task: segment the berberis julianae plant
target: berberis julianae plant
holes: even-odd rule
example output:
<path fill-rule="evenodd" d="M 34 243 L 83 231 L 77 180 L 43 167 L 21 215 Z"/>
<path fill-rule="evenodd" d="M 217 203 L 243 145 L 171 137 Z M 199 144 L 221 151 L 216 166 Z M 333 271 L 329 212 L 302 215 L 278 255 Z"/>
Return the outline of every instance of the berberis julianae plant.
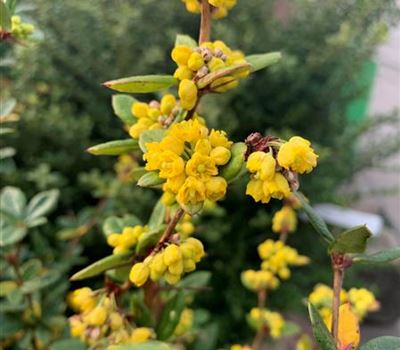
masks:
<path fill-rule="evenodd" d="M 184 0 L 189 12 L 202 13 L 198 42 L 186 35 L 178 35 L 170 56 L 178 68 L 170 75 L 151 75 L 130 77 L 106 82 L 104 86 L 116 91 L 135 94 L 171 89 L 158 100 L 143 102 L 125 94 L 113 96 L 113 109 L 124 124 L 131 138 L 111 141 L 91 147 L 88 151 L 96 155 L 131 155 L 136 161 L 128 177 L 135 179 L 138 186 L 157 189 L 161 195 L 147 223 L 142 223 L 133 215 L 107 218 L 103 226 L 107 242 L 113 249 L 113 253 L 76 273 L 71 279 L 75 281 L 105 273 L 104 287 L 98 290 L 82 287 L 72 292 L 68 298 L 72 309 L 76 312 L 70 319 L 71 335 L 77 337 L 91 349 L 130 350 L 186 349 L 206 328 L 204 315 L 187 307 L 196 291 L 205 289 L 210 273 L 203 271 L 194 272 L 206 255 L 201 239 L 191 237 L 195 230 L 191 220 L 226 197 L 232 183 L 244 176 L 249 177 L 246 193 L 256 201 L 266 204 L 275 199 L 284 201 L 283 209 L 274 216 L 273 230 L 281 235 L 279 241 L 268 240 L 259 243 L 258 252 L 262 261 L 260 270 L 247 270 L 242 273 L 243 284 L 259 296 L 258 307 L 253 308 L 248 315 L 248 322 L 257 332 L 251 346 L 233 345 L 231 349 L 263 349 L 266 342 L 298 333 L 299 327 L 287 321 L 277 312 L 266 308 L 267 292 L 278 288 L 281 282 L 290 278 L 292 267 L 308 264 L 310 260 L 285 244 L 288 233 L 294 232 L 296 227 L 295 208 L 304 210 L 317 230 L 328 242 L 334 270 L 334 283 L 330 301 L 330 313 L 324 312 L 331 335 L 316 308 L 310 303 L 310 315 L 317 341 L 323 350 L 349 350 L 358 347 L 357 322 L 374 304 L 359 301 L 372 298 L 367 292 L 350 290 L 345 304 L 341 305 L 338 299 L 345 269 L 353 263 L 389 261 L 399 256 L 399 249 L 370 256 L 356 255 L 364 252 L 369 232 L 365 227 L 358 227 L 334 237 L 326 226 L 299 192 L 299 176 L 311 172 L 317 165 L 318 158 L 309 141 L 299 136 L 284 140 L 274 135 L 263 135 L 255 131 L 242 142 L 232 142 L 225 131 L 210 129 L 207 125 L 207 116 L 199 116 L 198 107 L 204 95 L 224 93 L 238 86 L 240 81 L 256 71 L 278 62 L 282 56 L 278 52 L 248 55 L 232 49 L 221 40 L 212 41 L 210 36 L 212 18 L 224 17 L 236 2 L 231 0 Z M 385 344 L 387 350 L 394 349 L 395 338 L 374 339 L 373 344 Z M 298 340 L 298 349 L 311 349 L 310 339 L 303 334 Z M 326 301 L 310 296 L 311 302 L 319 301 L 324 308 Z M 373 349 L 367 343 L 362 350 Z"/>

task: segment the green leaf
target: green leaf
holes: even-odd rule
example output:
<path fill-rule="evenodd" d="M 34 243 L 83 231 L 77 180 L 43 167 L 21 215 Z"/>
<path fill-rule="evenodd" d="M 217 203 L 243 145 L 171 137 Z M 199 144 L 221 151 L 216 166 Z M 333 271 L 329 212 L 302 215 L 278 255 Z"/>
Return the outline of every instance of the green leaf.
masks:
<path fill-rule="evenodd" d="M 147 172 L 144 167 L 136 167 L 131 171 L 130 176 L 132 179 L 133 180 L 137 182 L 143 175 L 147 173 Z"/>
<path fill-rule="evenodd" d="M 116 350 L 173 350 L 171 346 L 165 343 L 164 343 L 157 341 L 150 341 L 148 342 L 142 343 L 134 345 L 122 345 L 117 347 Z"/>
<path fill-rule="evenodd" d="M 119 95 L 113 95 L 112 98 L 112 105 L 115 115 L 121 119 L 124 123 L 130 126 L 131 125 L 135 124 L 138 120 L 132 115 L 131 108 L 133 103 L 137 100 L 130 96 L 121 94 L 117 94 Z"/>
<path fill-rule="evenodd" d="M 9 147 L 5 147 L 0 149 L 0 160 L 1 160 L 12 157 L 16 154 L 16 152 L 15 148 Z M 3 132 L 8 129 L 2 128 L 0 130 L 0 135 L 5 133 Z M 9 129 L 12 130 L 14 129 Z"/>
<path fill-rule="evenodd" d="M 137 185 L 141 187 L 154 187 L 163 184 L 165 181 L 165 179 L 160 178 L 158 174 L 158 172 L 152 171 L 153 172 L 148 172 L 145 174 L 138 180 Z"/>
<path fill-rule="evenodd" d="M 184 46 L 192 48 L 196 48 L 198 45 L 198 43 L 191 37 L 187 35 L 181 34 L 177 34 L 175 42 L 175 47 L 178 46 Z"/>
<path fill-rule="evenodd" d="M 1 281 L 0 284 L 0 297 L 3 297 L 7 295 L 19 287 L 15 281 Z"/>
<path fill-rule="evenodd" d="M 144 301 L 144 295 L 143 290 L 142 290 L 137 293 L 133 293 L 130 300 L 130 308 L 131 312 L 135 315 L 135 318 L 136 322 L 142 326 L 147 327 L 153 328 L 154 326 L 154 317 L 151 312 L 151 311 L 147 306 Z"/>
<path fill-rule="evenodd" d="M 27 233 L 27 228 L 24 224 L 16 222 L 12 223 L 7 219 L 5 217 L 4 213 L 1 213 L 0 228 L 0 247 L 8 245 L 13 244 L 23 239 Z"/>
<path fill-rule="evenodd" d="M 198 213 L 202 210 L 204 206 L 204 202 L 198 202 L 200 203 L 192 204 L 191 203 L 184 205 L 182 205 L 182 208 L 189 214 L 193 216 L 194 215 Z"/>
<path fill-rule="evenodd" d="M 119 283 L 123 283 L 127 281 L 129 277 L 130 269 L 131 271 L 131 266 L 127 266 L 123 267 L 106 271 L 106 275 L 114 281 Z"/>
<path fill-rule="evenodd" d="M 0 206 L 1 210 L 6 212 L 12 215 L 16 218 L 21 218 L 25 215 L 26 198 L 23 192 L 19 188 L 13 187 L 6 187 L 2 189 L 0 196 Z"/>
<path fill-rule="evenodd" d="M 10 15 L 13 15 L 15 12 L 16 7 L 17 3 L 17 0 L 6 0 L 5 2 L 10 12 Z"/>
<path fill-rule="evenodd" d="M 3 30 L 8 31 L 12 30 L 11 29 L 11 15 L 9 10 L 5 3 L 2 1 L 0 1 L 0 26 Z"/>
<path fill-rule="evenodd" d="M 112 217 L 108 217 L 103 223 L 102 227 L 104 235 L 107 237 L 111 234 L 116 233 L 121 233 L 124 227 L 124 224 L 123 219 L 115 216 L 110 216 Z"/>
<path fill-rule="evenodd" d="M 197 271 L 190 274 L 185 277 L 179 282 L 177 286 L 181 288 L 199 288 L 207 286 L 210 280 L 211 276 L 211 272 L 207 271 Z"/>
<path fill-rule="evenodd" d="M 247 149 L 246 143 L 239 142 L 232 145 L 231 150 L 231 158 L 227 164 L 220 168 L 219 173 L 224 178 L 229 182 L 236 178 L 236 177 L 240 172 L 244 164 L 245 156 Z"/>
<path fill-rule="evenodd" d="M 331 244 L 330 249 L 331 252 L 344 253 L 342 254 L 351 253 L 361 253 L 365 252 L 367 241 L 372 235 L 369 229 L 365 225 L 361 225 L 345 231 L 341 233 L 336 237 L 335 241 Z"/>
<path fill-rule="evenodd" d="M 217 344 L 219 332 L 218 322 L 213 322 L 201 328 L 201 329 L 194 345 L 194 350 L 214 350 L 217 348 Z"/>
<path fill-rule="evenodd" d="M 379 252 L 372 254 L 364 254 L 358 255 L 353 258 L 353 263 L 364 264 L 372 265 L 377 264 L 381 264 L 388 263 L 395 260 L 400 259 L 400 247 L 396 247 L 389 249 Z"/>
<path fill-rule="evenodd" d="M 87 349 L 86 345 L 84 344 L 76 338 L 71 338 L 69 339 L 65 339 L 59 340 L 54 343 L 50 346 L 50 350 L 83 350 Z"/>
<path fill-rule="evenodd" d="M 144 154 L 145 153 L 147 152 L 146 144 L 148 143 L 155 142 L 159 142 L 164 138 L 165 134 L 165 130 L 161 129 L 157 129 L 153 130 L 147 130 L 141 133 L 140 137 L 139 138 L 139 145 Z"/>
<path fill-rule="evenodd" d="M 257 54 L 250 55 L 245 57 L 246 61 L 251 65 L 251 71 L 254 72 L 265 68 L 271 65 L 276 63 L 280 60 L 282 56 L 280 52 L 273 52 L 269 53 Z"/>
<path fill-rule="evenodd" d="M 316 339 L 322 350 L 337 350 L 334 340 L 326 326 L 319 313 L 317 309 L 310 303 L 308 304 L 309 314 L 310 318 L 314 335 Z"/>
<path fill-rule="evenodd" d="M 289 321 L 285 321 L 282 331 L 281 335 L 285 337 L 288 337 L 296 335 L 300 333 L 301 329 L 301 327 L 297 324 L 293 322 Z"/>
<path fill-rule="evenodd" d="M 149 231 L 141 235 L 138 241 L 136 248 L 136 252 L 137 254 L 141 254 L 147 247 L 154 246 L 158 241 L 162 235 L 164 228 L 163 226 L 160 226 L 155 229 Z"/>
<path fill-rule="evenodd" d="M 371 340 L 361 347 L 359 350 L 400 350 L 400 337 L 390 336 L 383 336 Z"/>
<path fill-rule="evenodd" d="M 59 197 L 59 190 L 55 189 L 47 191 L 41 192 L 33 197 L 30 201 L 27 207 L 26 212 L 26 221 L 28 222 L 34 219 L 44 216 L 50 212 L 55 207 Z"/>
<path fill-rule="evenodd" d="M 240 64 L 234 65 L 220 69 L 206 75 L 202 78 L 198 80 L 196 84 L 199 89 L 202 89 L 206 87 L 216 80 L 220 78 L 244 71 L 250 67 L 250 64 L 246 63 L 242 63 Z"/>
<path fill-rule="evenodd" d="M 152 212 L 148 222 L 148 227 L 149 225 L 150 229 L 154 229 L 159 227 L 164 223 L 166 212 L 166 208 L 164 204 L 163 204 L 161 200 L 159 200 L 155 206 Z"/>
<path fill-rule="evenodd" d="M 185 306 L 185 299 L 184 295 L 185 295 L 183 291 L 180 291 L 174 295 L 165 306 L 162 313 L 160 321 L 156 329 L 157 338 L 161 340 L 167 340 L 173 333 L 175 329 L 179 322 L 181 314 Z"/>
<path fill-rule="evenodd" d="M 103 85 L 108 88 L 121 92 L 136 93 L 148 93 L 162 90 L 174 86 L 178 84 L 178 80 L 172 76 L 168 75 L 149 75 L 145 76 L 136 76 L 105 82 Z"/>
<path fill-rule="evenodd" d="M 10 153 L 9 149 L 13 149 L 15 155 L 15 149 L 14 149 L 10 147 L 6 147 L 1 149 L 1 157 L 0 159 L 4 159 L 5 158 L 10 157 Z M 10 134 L 15 132 L 15 129 L 11 128 L 6 128 L 0 127 L 0 135 Z M 4 151 L 7 150 L 9 151 Z"/>
<path fill-rule="evenodd" d="M 23 294 L 26 294 L 31 293 L 44 288 L 48 287 L 58 281 L 60 277 L 60 273 L 58 271 L 52 270 L 47 273 L 43 276 L 35 278 L 25 282 L 24 283 L 20 289 Z"/>
<path fill-rule="evenodd" d="M 23 328 L 24 330 L 24 323 L 22 319 L 22 317 L 16 318 L 9 315 L 4 314 L 0 314 L 0 322 L 1 326 L 0 339 L 3 339 L 14 336 L 17 332 L 20 332 Z"/>
<path fill-rule="evenodd" d="M 295 195 L 300 201 L 302 206 L 303 211 L 305 212 L 311 224 L 317 232 L 321 235 L 323 239 L 329 243 L 331 243 L 335 240 L 334 237 L 328 228 L 325 222 L 313 208 L 308 204 L 306 199 L 305 199 L 304 195 L 299 192 L 296 192 Z"/>
<path fill-rule="evenodd" d="M 30 260 L 29 260 L 21 266 L 22 278 L 25 281 L 38 277 L 42 270 L 42 262 L 38 259 L 32 259 Z"/>
<path fill-rule="evenodd" d="M 36 227 L 47 223 L 48 222 L 47 218 L 43 217 L 37 217 L 39 218 L 35 218 L 26 222 L 27 227 L 30 228 Z"/>
<path fill-rule="evenodd" d="M 76 281 L 81 280 L 95 276 L 102 273 L 107 270 L 115 268 L 128 263 L 132 261 L 132 252 L 125 252 L 127 253 L 115 254 L 111 255 L 99 260 L 76 273 L 69 279 L 72 281 Z"/>
<path fill-rule="evenodd" d="M 139 149 L 138 141 L 134 139 L 127 139 L 125 140 L 116 140 L 103 143 L 93 146 L 87 149 L 87 152 L 94 155 L 112 155 L 110 156 L 118 155 L 129 152 L 135 151 Z"/>

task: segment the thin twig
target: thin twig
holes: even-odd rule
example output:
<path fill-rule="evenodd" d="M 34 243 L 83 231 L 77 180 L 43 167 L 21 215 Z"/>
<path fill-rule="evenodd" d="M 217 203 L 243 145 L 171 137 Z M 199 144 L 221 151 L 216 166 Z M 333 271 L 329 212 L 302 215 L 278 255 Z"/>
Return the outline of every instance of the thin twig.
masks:
<path fill-rule="evenodd" d="M 341 292 L 343 283 L 344 275 L 344 267 L 336 262 L 337 258 L 333 255 L 332 257 L 333 277 L 333 289 L 332 312 L 332 316 L 331 333 L 334 339 L 337 346 L 339 341 L 338 338 L 339 318 L 340 296 Z"/>
<path fill-rule="evenodd" d="M 268 330 L 267 326 L 264 324 L 262 324 L 255 336 L 255 337 L 252 344 L 252 350 L 259 350 L 261 347 L 264 337 L 266 334 Z M 261 311 L 265 308 L 266 300 L 267 296 L 266 289 L 263 289 L 258 291 L 258 307 Z"/>
<path fill-rule="evenodd" d="M 200 45 L 205 42 L 210 41 L 211 25 L 211 9 L 208 0 L 202 0 L 201 5 L 201 20 L 199 38 L 199 45 Z"/>

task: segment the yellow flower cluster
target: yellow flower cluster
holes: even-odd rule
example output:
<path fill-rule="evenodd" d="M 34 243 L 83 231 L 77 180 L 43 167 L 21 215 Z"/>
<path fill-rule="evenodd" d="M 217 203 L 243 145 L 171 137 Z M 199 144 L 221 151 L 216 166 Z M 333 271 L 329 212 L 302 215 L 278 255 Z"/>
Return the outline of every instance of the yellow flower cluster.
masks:
<path fill-rule="evenodd" d="M 258 252 L 260 257 L 263 261 L 261 265 L 262 270 L 269 271 L 283 279 L 287 279 L 290 277 L 291 273 L 289 269 L 289 265 L 299 266 L 304 265 L 309 263 L 309 258 L 305 256 L 299 255 L 296 249 L 290 247 L 285 245 L 282 241 L 274 241 L 269 239 L 265 241 L 258 246 Z"/>
<path fill-rule="evenodd" d="M 291 207 L 285 204 L 281 209 L 274 214 L 272 221 L 272 228 L 273 232 L 280 233 L 291 233 L 295 231 L 297 226 L 297 216 L 295 210 Z"/>
<path fill-rule="evenodd" d="M 214 19 L 217 19 L 225 17 L 230 9 L 234 7 L 236 4 L 237 0 L 208 0 L 209 4 L 213 6 L 212 11 L 212 15 Z M 184 3 L 186 7 L 187 11 L 191 12 L 192 13 L 199 13 L 201 10 L 200 0 L 182 0 Z"/>
<path fill-rule="evenodd" d="M 74 315 L 69 318 L 70 328 L 70 332 L 73 337 L 78 337 L 84 342 L 91 345 L 95 344 L 108 337 L 108 343 L 113 344 L 132 344 L 142 342 L 154 337 L 154 331 L 148 328 L 137 328 L 133 329 L 123 314 L 119 312 L 113 295 L 109 296 L 102 295 L 93 291 L 89 287 L 84 287 L 71 292 L 68 296 L 68 303 L 78 314 Z"/>
<path fill-rule="evenodd" d="M 137 123 L 133 124 L 129 130 L 130 137 L 137 139 L 143 131 L 148 130 L 159 129 L 171 124 L 178 110 L 178 104 L 176 98 L 171 94 L 167 94 L 162 97 L 160 102 L 154 100 L 149 103 L 139 102 L 135 102 L 132 104 L 131 111 L 132 115 L 138 119 Z"/>
<path fill-rule="evenodd" d="M 146 162 L 145 169 L 149 171 L 159 171 L 159 177 L 166 180 L 163 186 L 163 190 L 168 193 L 170 197 L 175 197 L 177 202 L 184 208 L 188 205 L 202 204 L 205 200 L 218 201 L 224 197 L 227 189 L 227 183 L 225 179 L 218 175 L 220 166 L 225 165 L 230 159 L 231 155 L 230 148 L 232 144 L 227 138 L 223 131 L 209 130 L 197 120 L 189 120 L 172 125 L 161 142 L 146 143 L 147 151 L 144 155 Z"/>
<path fill-rule="evenodd" d="M 379 304 L 372 292 L 364 288 L 359 289 L 355 288 L 351 288 L 347 293 L 344 289 L 341 290 L 340 299 L 341 305 L 349 301 L 351 308 L 360 321 L 365 317 L 368 312 L 375 311 L 379 308 Z M 331 312 L 333 295 L 333 290 L 329 286 L 322 284 L 317 284 L 310 294 L 308 299 L 319 311 L 326 324 L 327 324 L 331 316 Z"/>
<path fill-rule="evenodd" d="M 179 322 L 176 328 L 175 327 L 174 335 L 177 336 L 181 336 L 188 332 L 192 327 L 193 325 L 194 318 L 194 314 L 193 310 L 186 308 L 185 308 L 181 314 Z"/>
<path fill-rule="evenodd" d="M 20 16 L 12 16 L 11 19 L 11 32 L 14 37 L 21 40 L 27 39 L 33 32 L 35 28 L 34 29 L 34 25 L 27 23 L 22 22 Z"/>
<path fill-rule="evenodd" d="M 245 287 L 249 289 L 254 291 L 258 291 L 264 289 L 272 289 L 270 290 L 276 289 L 279 285 L 279 280 L 272 272 L 268 271 L 263 271 L 247 270 L 241 273 L 241 278 L 242 282 Z"/>
<path fill-rule="evenodd" d="M 174 73 L 174 77 L 181 80 L 178 93 L 181 101 L 182 108 L 189 110 L 193 109 L 197 102 L 199 88 L 205 88 L 202 86 L 199 87 L 196 82 L 210 73 L 226 68 L 232 67 L 236 65 L 246 63 L 244 55 L 241 51 L 232 50 L 222 41 L 201 43 L 200 47 L 194 48 L 182 45 L 178 45 L 172 50 L 171 57 L 177 63 L 178 67 Z M 251 71 L 246 67 L 231 74 L 220 77 L 212 81 L 207 88 L 215 92 L 224 92 L 234 88 L 238 85 L 238 79 L 246 77 Z"/>
<path fill-rule="evenodd" d="M 252 308 L 249 314 L 249 319 L 251 323 L 257 326 L 262 327 L 260 326 L 265 325 L 268 327 L 270 336 L 275 339 L 280 337 L 282 333 L 283 328 L 285 324 L 283 317 L 279 313 L 270 311 L 266 309 Z"/>
<path fill-rule="evenodd" d="M 290 196 L 291 190 L 288 179 L 289 177 L 287 173 L 289 171 L 302 174 L 302 173 L 309 172 L 317 165 L 317 156 L 310 146 L 310 142 L 298 136 L 292 137 L 288 142 L 280 144 L 277 154 L 272 150 L 267 152 L 257 151 L 250 154 L 247 161 L 247 168 L 251 175 L 251 178 L 247 186 L 246 193 L 254 198 L 256 202 L 268 203 L 272 197 L 281 200 Z"/>
<path fill-rule="evenodd" d="M 190 237 L 194 232 L 195 231 L 195 227 L 192 221 L 192 216 L 188 214 L 185 214 L 181 220 L 177 225 L 175 230 L 179 233 L 180 237 L 185 239 L 186 238 Z"/>
<path fill-rule="evenodd" d="M 107 244 L 114 248 L 113 253 L 116 254 L 124 252 L 129 250 L 134 247 L 137 243 L 141 235 L 148 231 L 148 226 L 143 226 L 138 225 L 133 227 L 125 227 L 121 233 L 114 233 L 110 234 L 107 238 Z"/>
<path fill-rule="evenodd" d="M 161 251 L 153 255 L 148 256 L 143 262 L 137 263 L 132 267 L 130 274 L 130 279 L 132 283 L 139 287 L 145 284 L 149 278 L 153 281 L 158 281 L 163 277 L 167 283 L 173 285 L 180 281 L 183 274 L 195 270 L 197 264 L 205 254 L 203 244 L 197 239 L 190 237 L 178 244 L 171 244 Z"/>
<path fill-rule="evenodd" d="M 122 182 L 123 183 L 127 183 L 132 181 L 131 173 L 138 165 L 138 164 L 134 158 L 129 154 L 123 154 L 118 157 L 118 161 L 117 162 L 114 166 L 114 168 L 117 174 L 118 180 Z"/>

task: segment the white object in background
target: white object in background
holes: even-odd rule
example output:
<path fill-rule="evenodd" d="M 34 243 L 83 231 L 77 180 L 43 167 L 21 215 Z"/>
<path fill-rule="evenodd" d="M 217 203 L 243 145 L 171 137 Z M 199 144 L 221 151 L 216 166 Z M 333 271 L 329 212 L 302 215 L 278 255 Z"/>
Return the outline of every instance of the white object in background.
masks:
<path fill-rule="evenodd" d="M 376 236 L 380 235 L 384 224 L 382 217 L 378 215 L 364 212 L 332 204 L 326 203 L 321 203 L 313 206 L 317 213 L 329 224 L 341 227 L 347 229 L 359 225 L 366 225 L 372 233 Z"/>

